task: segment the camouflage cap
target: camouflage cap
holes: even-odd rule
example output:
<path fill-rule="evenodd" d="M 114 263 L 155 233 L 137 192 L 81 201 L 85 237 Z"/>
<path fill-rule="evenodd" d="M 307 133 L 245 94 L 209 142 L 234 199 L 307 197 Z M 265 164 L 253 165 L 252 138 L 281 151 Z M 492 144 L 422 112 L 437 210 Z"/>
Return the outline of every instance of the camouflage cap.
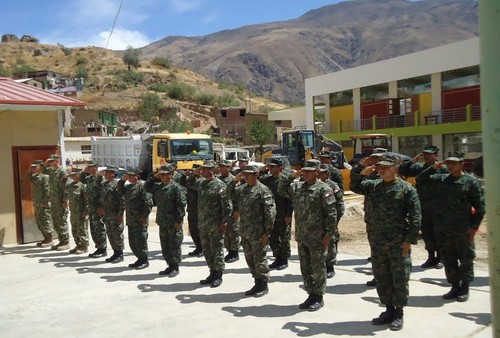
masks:
<path fill-rule="evenodd" d="M 217 163 L 213 160 L 206 160 L 206 162 L 205 160 L 201 166 L 201 168 L 210 168 L 212 169 L 216 167 L 217 165 Z"/>
<path fill-rule="evenodd" d="M 247 156 L 243 156 L 241 157 L 237 160 L 245 162 L 249 162 L 249 158 Z"/>
<path fill-rule="evenodd" d="M 170 164 L 166 164 L 168 165 L 161 166 L 159 169 L 158 173 L 161 174 L 167 174 L 171 173 L 175 170 L 173 166 Z"/>
<path fill-rule="evenodd" d="M 74 167 L 71 168 L 71 169 L 67 171 L 68 176 L 69 175 L 73 175 L 80 174 L 82 170 Z"/>
<path fill-rule="evenodd" d="M 87 167 L 97 167 L 98 165 L 96 161 L 90 160 L 92 161 L 87 162 Z"/>
<path fill-rule="evenodd" d="M 136 168 L 127 168 L 126 174 L 131 175 L 139 175 L 143 172 L 140 169 Z"/>
<path fill-rule="evenodd" d="M 60 156 L 56 154 L 51 154 L 48 159 L 49 160 L 51 161 L 60 159 Z"/>
<path fill-rule="evenodd" d="M 32 166 L 43 165 L 44 162 L 41 160 L 34 160 L 31 165 Z"/>
<path fill-rule="evenodd" d="M 439 150 L 440 149 L 436 146 L 428 144 L 429 145 L 425 145 L 423 150 L 422 151 L 423 153 L 434 154 L 432 153 L 437 153 Z"/>
<path fill-rule="evenodd" d="M 319 169 L 320 169 L 321 172 L 328 172 L 329 174 L 330 170 L 330 166 L 327 164 L 321 164 Z"/>
<path fill-rule="evenodd" d="M 115 166 L 108 166 L 102 171 L 110 171 L 116 173 L 118 170 L 119 169 Z"/>
<path fill-rule="evenodd" d="M 246 165 L 242 171 L 244 173 L 251 173 L 255 174 L 259 172 L 259 170 L 258 166 L 254 165 Z"/>
<path fill-rule="evenodd" d="M 445 160 L 445 161 L 462 162 L 464 161 L 465 157 L 465 153 L 457 151 L 453 151 Z"/>
<path fill-rule="evenodd" d="M 318 170 L 320 167 L 320 161 L 312 159 L 313 160 L 308 160 L 305 162 L 305 166 L 301 169 L 303 170 L 310 171 Z"/>
<path fill-rule="evenodd" d="M 384 166 L 397 166 L 399 165 L 399 161 L 398 157 L 393 155 L 389 154 L 386 153 L 381 156 L 380 161 L 375 165 Z"/>
<path fill-rule="evenodd" d="M 222 166 L 231 167 L 232 165 L 232 161 L 224 159 L 222 160 L 220 160 L 219 165 Z"/>
<path fill-rule="evenodd" d="M 266 160 L 266 164 L 269 166 L 279 166 L 283 165 L 283 160 L 280 158 L 276 158 L 272 157 L 267 159 Z"/>

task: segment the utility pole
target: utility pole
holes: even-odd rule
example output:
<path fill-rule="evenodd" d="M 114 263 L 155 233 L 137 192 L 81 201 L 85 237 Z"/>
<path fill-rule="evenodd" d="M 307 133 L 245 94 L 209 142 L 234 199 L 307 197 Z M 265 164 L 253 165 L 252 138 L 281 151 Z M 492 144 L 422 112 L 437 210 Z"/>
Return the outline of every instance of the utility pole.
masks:
<path fill-rule="evenodd" d="M 488 228 L 488 240 L 490 283 L 492 329 L 494 337 L 500 337 L 500 231 L 498 225 L 500 221 L 500 191 L 496 180 L 500 166 L 500 46 L 500 25 L 500 1 L 496 0 L 479 0 L 480 62 L 482 127 L 486 200 Z"/>

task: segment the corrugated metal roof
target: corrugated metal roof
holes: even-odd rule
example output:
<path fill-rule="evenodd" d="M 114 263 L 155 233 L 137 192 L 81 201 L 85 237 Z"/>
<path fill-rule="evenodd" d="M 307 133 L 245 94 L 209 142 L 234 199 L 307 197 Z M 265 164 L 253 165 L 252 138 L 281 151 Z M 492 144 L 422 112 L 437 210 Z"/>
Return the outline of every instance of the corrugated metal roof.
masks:
<path fill-rule="evenodd" d="M 0 104 L 25 105 L 36 105 L 59 106 L 86 106 L 86 103 L 75 99 L 48 92 L 44 90 L 16 82 L 10 78 L 0 77 Z"/>

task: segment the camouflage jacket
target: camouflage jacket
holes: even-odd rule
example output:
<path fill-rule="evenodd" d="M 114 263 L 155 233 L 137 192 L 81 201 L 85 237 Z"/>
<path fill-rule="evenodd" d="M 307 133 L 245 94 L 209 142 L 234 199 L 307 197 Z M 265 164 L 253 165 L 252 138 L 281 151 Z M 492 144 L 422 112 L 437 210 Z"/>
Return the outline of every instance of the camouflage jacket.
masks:
<path fill-rule="evenodd" d="M 408 161 L 401 165 L 399 172 L 400 174 L 406 177 L 416 177 L 416 187 L 421 205 L 422 210 L 436 206 L 435 205 L 436 199 L 435 188 L 433 184 L 429 181 L 418 179 L 419 174 L 428 168 L 429 168 L 431 174 L 447 174 L 448 172 L 447 168 L 443 167 L 437 170 L 423 163 L 412 163 L 412 161 Z"/>
<path fill-rule="evenodd" d="M 184 188 L 180 185 L 172 180 L 170 180 L 168 184 L 165 184 L 153 176 L 151 176 L 144 186 L 145 190 L 153 195 L 155 201 L 157 206 L 156 223 L 160 225 L 171 225 L 177 223 L 182 224 L 185 215 L 186 201 L 186 193 Z"/>
<path fill-rule="evenodd" d="M 366 200 L 369 204 L 371 208 L 365 208 L 365 218 L 369 219 L 369 226 L 368 230 L 371 238 L 375 241 L 379 241 L 396 243 L 409 242 L 413 244 L 417 243 L 418 236 L 421 220 L 421 211 L 417 193 L 413 186 L 399 178 L 394 181 L 387 184 L 381 179 L 367 179 L 366 176 L 360 174 L 362 167 L 358 166 L 351 170 L 351 181 L 350 188 L 353 192 L 364 195 Z"/>
<path fill-rule="evenodd" d="M 266 175 L 260 178 L 259 179 L 261 183 L 268 187 L 271 191 L 273 195 L 275 201 L 276 207 L 276 218 L 283 219 L 286 217 L 291 217 L 293 213 L 293 204 L 291 199 L 279 193 L 278 190 L 279 182 L 287 178 L 282 174 L 276 178 L 271 175 Z"/>
<path fill-rule="evenodd" d="M 53 203 L 61 203 L 64 197 L 65 186 L 67 180 L 66 175 L 67 173 L 64 167 L 60 167 L 55 170 L 51 168 L 47 169 L 49 176 L 49 191 L 50 201 Z"/>
<path fill-rule="evenodd" d="M 239 184 L 234 190 L 234 210 L 239 212 L 240 220 L 240 236 L 248 238 L 258 239 L 264 234 L 270 234 L 276 217 L 276 208 L 274 198 L 270 189 L 259 181 L 253 186 L 246 184 Z"/>
<path fill-rule="evenodd" d="M 85 197 L 87 204 L 88 210 L 95 210 L 99 207 L 100 203 L 101 193 L 101 187 L 103 179 L 103 176 L 99 175 L 94 176 L 86 173 L 82 173 L 81 177 L 81 181 L 85 183 Z"/>
<path fill-rule="evenodd" d="M 187 213 L 196 214 L 198 210 L 198 191 L 192 187 L 188 186 L 187 183 L 187 178 L 188 176 L 182 175 L 182 177 L 180 181 L 182 186 L 187 189 L 186 190 L 186 191 Z M 189 176 L 194 176 L 195 175 L 191 173 Z"/>
<path fill-rule="evenodd" d="M 330 164 L 330 180 L 331 180 L 337 184 L 342 191 L 344 191 L 343 179 L 342 174 L 340 170 L 334 166 Z"/>
<path fill-rule="evenodd" d="M 50 206 L 49 197 L 49 176 L 41 173 L 39 174 L 32 173 L 28 173 L 28 179 L 32 182 L 33 186 L 33 194 L 32 199 L 35 207 L 46 207 L 46 208 Z"/>
<path fill-rule="evenodd" d="M 198 211 L 199 227 L 205 226 L 208 227 L 217 227 L 221 224 L 227 224 L 230 220 L 232 216 L 233 207 L 226 184 L 217 178 L 215 177 L 209 181 L 203 178 L 195 179 L 193 176 L 188 179 L 188 188 L 189 186 L 198 191 Z"/>
<path fill-rule="evenodd" d="M 432 187 L 434 188 L 435 200 L 434 216 L 436 220 L 436 230 L 441 230 L 455 232 L 464 232 L 470 229 L 478 229 L 485 213 L 484 194 L 483 190 L 478 180 L 474 177 L 466 173 L 460 177 L 456 178 L 448 174 L 432 174 L 433 170 L 429 167 L 420 174 L 417 178 L 420 180 L 431 182 Z"/>
<path fill-rule="evenodd" d="M 335 206 L 335 199 L 332 189 L 322 181 L 317 180 L 314 184 L 310 185 L 303 181 L 295 181 L 291 175 L 279 183 L 279 192 L 283 195 L 293 199 L 295 219 L 295 228 L 296 226 L 295 236 L 297 242 L 314 243 L 321 242 L 325 235 L 332 237 L 337 230 L 337 218 Z"/>
<path fill-rule="evenodd" d="M 327 179 L 325 182 L 333 191 L 335 198 L 335 206 L 337 214 L 337 224 L 343 215 L 345 211 L 345 207 L 343 197 L 343 192 L 340 188 L 338 184 L 330 179 Z"/>
<path fill-rule="evenodd" d="M 125 179 L 118 182 L 118 191 L 124 196 L 125 204 L 127 226 L 148 226 L 148 220 L 153 204 L 151 196 L 145 189 L 141 183 L 131 184 L 126 185 Z"/>
<path fill-rule="evenodd" d="M 125 201 L 118 188 L 118 183 L 115 179 L 111 181 L 103 180 L 101 187 L 101 192 L 100 205 L 104 210 L 104 217 L 115 217 L 118 215 L 123 214 L 125 207 Z"/>
<path fill-rule="evenodd" d="M 84 196 L 85 185 L 81 181 L 79 182 L 74 181 L 70 180 L 65 186 L 64 199 L 68 201 L 69 207 L 72 214 L 81 214 L 87 210 L 86 206 L 85 195 Z"/>

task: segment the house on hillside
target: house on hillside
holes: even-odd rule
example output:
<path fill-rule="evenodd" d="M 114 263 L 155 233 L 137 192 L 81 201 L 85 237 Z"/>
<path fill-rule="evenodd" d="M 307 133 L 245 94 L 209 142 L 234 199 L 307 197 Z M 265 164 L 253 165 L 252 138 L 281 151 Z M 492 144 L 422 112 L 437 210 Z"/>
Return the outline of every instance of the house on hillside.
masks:
<path fill-rule="evenodd" d="M 31 184 L 26 175 L 32 161 L 36 159 L 45 159 L 51 154 L 60 151 L 62 163 L 65 163 L 66 155 L 64 145 L 64 122 L 71 107 L 84 107 L 85 103 L 74 99 L 47 92 L 41 89 L 18 83 L 9 78 L 0 78 L 0 163 L 0 175 L 3 179 L 0 191 L 0 246 L 4 244 L 26 243 L 38 240 L 42 237 L 35 224 L 33 206 L 31 198 Z"/>
<path fill-rule="evenodd" d="M 247 132 L 252 123 L 253 120 L 261 120 L 273 125 L 275 122 L 269 122 L 267 113 L 250 112 L 245 108 L 239 108 L 228 108 L 218 109 L 216 112 L 216 124 L 220 131 L 220 136 L 226 138 L 232 138 L 239 142 L 244 142 L 247 138 Z M 268 140 L 272 142 L 276 140 Z"/>

